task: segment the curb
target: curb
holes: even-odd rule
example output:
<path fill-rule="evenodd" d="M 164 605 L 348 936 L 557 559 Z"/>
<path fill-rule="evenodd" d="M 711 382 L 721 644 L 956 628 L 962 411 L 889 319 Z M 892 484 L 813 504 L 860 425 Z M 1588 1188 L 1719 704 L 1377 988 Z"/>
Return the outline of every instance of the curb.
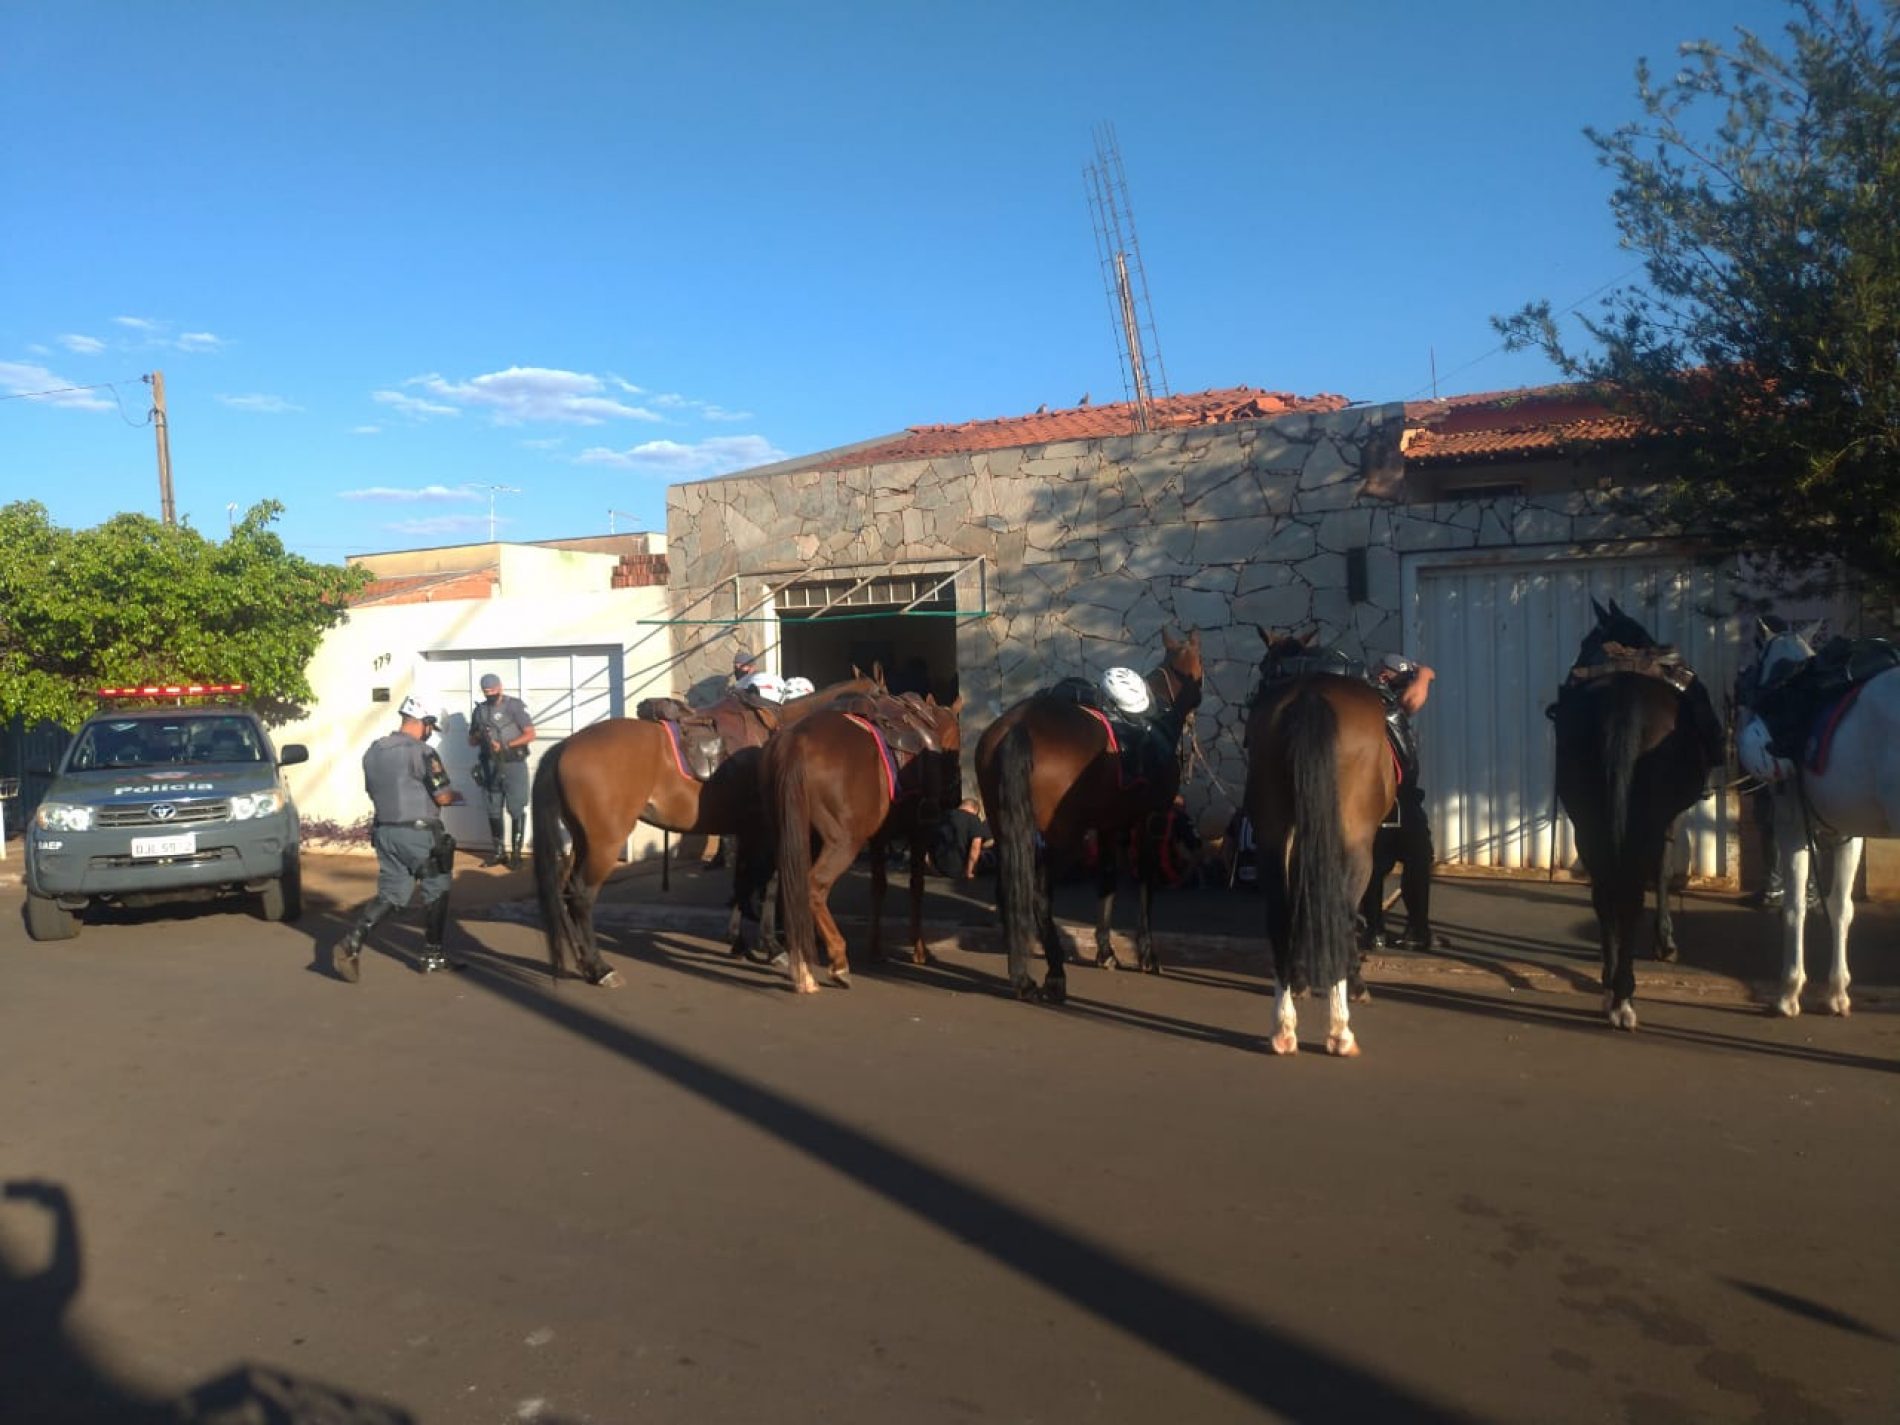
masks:
<path fill-rule="evenodd" d="M 1368 979 L 1397 983 L 1454 979 L 1496 985 L 1502 980 L 1510 991 L 1567 995 L 1598 995 L 1593 970 L 1564 974 L 1536 962 L 1498 957 L 1480 966 L 1433 952 L 1369 954 L 1364 964 Z M 724 943 L 730 924 L 730 912 L 708 908 L 621 903 L 595 906 L 595 925 L 616 931 L 673 932 Z M 1638 969 L 1638 992 L 1643 996 L 1717 1003 L 1759 1004 L 1773 987 L 1707 971 L 1687 971 L 1667 966 Z M 1164 965 L 1266 971 L 1266 951 L 1262 941 L 1232 936 L 1157 932 L 1152 939 Z M 925 946 L 934 951 L 955 950 L 1002 953 L 1001 931 L 993 925 L 925 926 Z M 498 903 L 469 917 L 541 928 L 539 906 L 530 899 Z M 1093 962 L 1093 929 L 1058 921 L 1057 929 L 1074 961 Z M 1135 962 L 1133 936 L 1116 930 L 1110 943 L 1126 968 Z M 841 929 L 867 931 L 868 917 L 837 917 Z M 1867 1004 L 1881 1003 L 1885 997 L 1875 991 L 1866 997 Z"/>

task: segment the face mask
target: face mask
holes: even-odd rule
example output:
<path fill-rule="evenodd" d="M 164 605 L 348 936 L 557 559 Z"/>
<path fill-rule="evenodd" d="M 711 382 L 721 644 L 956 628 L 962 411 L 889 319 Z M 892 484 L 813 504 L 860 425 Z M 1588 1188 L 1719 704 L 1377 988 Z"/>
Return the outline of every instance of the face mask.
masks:
<path fill-rule="evenodd" d="M 501 690 L 494 690 L 485 693 L 484 696 L 486 701 L 492 704 L 499 702 L 502 696 Z"/>

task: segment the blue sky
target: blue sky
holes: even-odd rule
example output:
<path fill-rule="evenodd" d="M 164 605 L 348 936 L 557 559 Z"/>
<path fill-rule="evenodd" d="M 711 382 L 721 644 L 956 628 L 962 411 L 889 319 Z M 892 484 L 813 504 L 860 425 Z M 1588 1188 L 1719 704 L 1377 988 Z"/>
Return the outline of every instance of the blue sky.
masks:
<path fill-rule="evenodd" d="M 1585 6 L 1479 0 L 1289 3 L 668 4 L 100 4 L 68 1 L 0 10 L 0 395 L 114 381 L 113 388 L 0 401 L 0 499 L 37 498 L 69 526 L 158 505 L 145 372 L 165 372 L 178 511 L 202 530 L 223 529 L 229 505 L 281 498 L 285 540 L 313 558 L 484 537 L 491 492 L 502 538 L 533 539 L 663 526 L 665 485 L 923 424 L 1122 398 L 1122 384 L 1081 173 L 1102 120 L 1118 133 L 1169 386 L 1176 392 L 1245 384 L 1379 402 L 1430 393 L 1433 352 L 1444 393 L 1549 380 L 1540 358 L 1499 353 L 1488 318 L 1536 297 L 1566 305 L 1631 272 L 1606 212 L 1607 179 L 1580 131 L 1633 117 L 1636 57 L 1668 70 L 1678 41 L 1784 25 L 1780 0 L 1604 0 Z"/>

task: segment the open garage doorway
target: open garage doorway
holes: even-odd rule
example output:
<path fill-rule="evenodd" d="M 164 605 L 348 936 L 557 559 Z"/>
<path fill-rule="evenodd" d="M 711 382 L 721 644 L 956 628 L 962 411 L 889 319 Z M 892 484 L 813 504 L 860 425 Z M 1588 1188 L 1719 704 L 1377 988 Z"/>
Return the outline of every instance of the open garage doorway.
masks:
<path fill-rule="evenodd" d="M 778 670 L 785 676 L 805 676 L 818 686 L 851 678 L 853 666 L 868 674 L 874 665 L 881 666 L 891 691 L 926 693 L 945 703 L 955 699 L 959 683 L 956 653 L 957 612 L 954 586 L 940 574 L 880 577 L 861 584 L 855 580 L 819 579 L 802 581 L 778 591 L 775 602 L 779 625 Z"/>

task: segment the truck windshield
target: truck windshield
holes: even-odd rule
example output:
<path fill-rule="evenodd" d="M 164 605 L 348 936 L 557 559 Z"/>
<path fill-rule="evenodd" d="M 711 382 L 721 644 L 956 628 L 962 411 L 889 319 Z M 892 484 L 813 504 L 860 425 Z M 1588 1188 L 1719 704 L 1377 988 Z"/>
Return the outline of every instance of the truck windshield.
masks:
<path fill-rule="evenodd" d="M 207 713 L 148 719 L 104 719 L 87 725 L 80 733 L 67 766 L 71 770 L 264 762 L 265 752 L 256 725 L 248 716 Z"/>

